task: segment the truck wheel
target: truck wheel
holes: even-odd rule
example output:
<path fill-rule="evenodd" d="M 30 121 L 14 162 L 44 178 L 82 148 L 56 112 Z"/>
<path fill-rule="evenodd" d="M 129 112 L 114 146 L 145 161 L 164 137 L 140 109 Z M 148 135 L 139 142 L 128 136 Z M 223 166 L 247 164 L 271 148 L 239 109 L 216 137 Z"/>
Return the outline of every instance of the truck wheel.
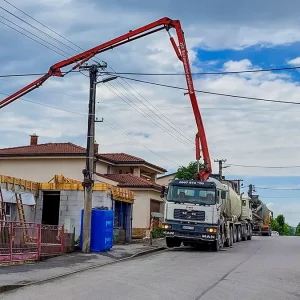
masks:
<path fill-rule="evenodd" d="M 237 237 L 236 241 L 239 242 L 241 241 L 241 226 L 237 226 Z"/>
<path fill-rule="evenodd" d="M 247 240 L 252 240 L 252 228 L 250 224 L 248 233 L 249 235 L 247 236 Z"/>
<path fill-rule="evenodd" d="M 246 226 L 244 234 L 242 237 L 242 241 L 246 241 L 247 238 L 249 234 L 249 228 L 250 227 Z"/>
<path fill-rule="evenodd" d="M 233 225 L 233 243 L 236 243 L 237 241 L 237 229 L 235 225 Z"/>
<path fill-rule="evenodd" d="M 178 240 L 174 238 L 168 237 L 166 237 L 166 244 L 168 248 L 179 247 L 180 247 L 181 243 L 181 240 Z"/>
<path fill-rule="evenodd" d="M 213 242 L 211 247 L 212 251 L 217 252 L 222 248 L 223 248 L 224 242 L 223 237 L 223 233 L 222 233 L 219 231 L 217 238 L 217 240 Z"/>
<path fill-rule="evenodd" d="M 233 245 L 234 241 L 233 242 L 234 238 L 233 227 L 231 227 L 230 230 L 230 247 L 234 246 Z"/>

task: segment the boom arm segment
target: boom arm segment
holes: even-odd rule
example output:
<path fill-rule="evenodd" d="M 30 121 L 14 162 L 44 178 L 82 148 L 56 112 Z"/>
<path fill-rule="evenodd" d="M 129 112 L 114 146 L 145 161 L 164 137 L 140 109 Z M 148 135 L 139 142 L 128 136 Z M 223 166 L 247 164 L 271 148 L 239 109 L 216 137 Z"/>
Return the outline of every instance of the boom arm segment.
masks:
<path fill-rule="evenodd" d="M 42 85 L 47 79 L 53 76 L 63 77 L 64 76 L 61 69 L 70 65 L 75 64 L 71 70 L 74 70 L 93 57 L 98 54 L 111 49 L 156 32 L 166 29 L 170 36 L 170 40 L 179 59 L 182 61 L 186 78 L 188 88 L 188 92 L 193 110 L 197 126 L 196 143 L 196 159 L 199 160 L 201 156 L 200 153 L 200 146 L 201 144 L 205 168 L 199 172 L 198 176 L 200 180 L 207 180 L 207 179 L 211 173 L 211 163 L 204 128 L 194 89 L 193 81 L 192 77 L 187 48 L 185 43 L 184 34 L 179 20 L 172 20 L 166 17 L 147 25 L 131 31 L 117 38 L 111 40 L 74 56 L 70 58 L 57 63 L 50 67 L 49 71 L 46 74 L 0 102 L 0 109 L 11 103 Z M 169 32 L 171 28 L 175 29 L 178 37 L 179 47 Z"/>

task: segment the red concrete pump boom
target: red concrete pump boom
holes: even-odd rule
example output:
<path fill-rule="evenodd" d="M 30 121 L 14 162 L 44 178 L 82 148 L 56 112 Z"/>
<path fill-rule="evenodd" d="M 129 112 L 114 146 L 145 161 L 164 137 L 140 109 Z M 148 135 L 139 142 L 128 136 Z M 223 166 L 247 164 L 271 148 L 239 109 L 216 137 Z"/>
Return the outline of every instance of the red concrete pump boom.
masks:
<path fill-rule="evenodd" d="M 194 89 L 194 87 L 185 39 L 179 20 L 172 20 L 166 17 L 135 30 L 132 30 L 125 34 L 67 59 L 57 63 L 50 67 L 49 71 L 41 77 L 15 93 L 0 102 L 0 109 L 42 85 L 46 80 L 52 76 L 63 77 L 61 69 L 70 65 L 75 64 L 70 71 L 74 70 L 93 57 L 98 54 L 111 49 L 156 32 L 160 31 L 164 29 L 168 31 L 170 38 L 171 43 L 179 59 L 183 64 L 187 84 L 188 88 L 188 92 L 193 110 L 197 126 L 196 143 L 196 159 L 199 160 L 201 156 L 200 151 L 200 145 L 201 145 L 205 167 L 197 174 L 198 179 L 205 181 L 207 180 L 211 173 L 211 164 L 206 137 L 203 124 Z M 171 28 L 175 28 L 177 35 L 179 44 L 178 47 L 174 39 L 169 32 Z"/>

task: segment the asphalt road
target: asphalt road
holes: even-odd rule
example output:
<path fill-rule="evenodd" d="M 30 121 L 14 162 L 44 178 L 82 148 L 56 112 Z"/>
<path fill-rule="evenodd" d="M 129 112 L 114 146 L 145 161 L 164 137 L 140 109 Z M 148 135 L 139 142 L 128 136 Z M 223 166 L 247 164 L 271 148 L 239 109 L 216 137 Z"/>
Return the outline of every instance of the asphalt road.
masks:
<path fill-rule="evenodd" d="M 179 300 L 199 299 L 204 300 L 225 300 L 254 300 L 266 299 L 279 300 L 300 300 L 300 237 L 254 237 L 252 241 L 247 241 L 234 244 L 234 248 L 217 253 L 206 251 L 199 251 L 183 248 L 150 255 L 104 267 L 99 268 L 43 284 L 31 286 L 0 295 L 0 299 L 7 300 L 41 299 L 46 300 L 60 299 L 117 300 L 146 300 L 150 299 Z"/>

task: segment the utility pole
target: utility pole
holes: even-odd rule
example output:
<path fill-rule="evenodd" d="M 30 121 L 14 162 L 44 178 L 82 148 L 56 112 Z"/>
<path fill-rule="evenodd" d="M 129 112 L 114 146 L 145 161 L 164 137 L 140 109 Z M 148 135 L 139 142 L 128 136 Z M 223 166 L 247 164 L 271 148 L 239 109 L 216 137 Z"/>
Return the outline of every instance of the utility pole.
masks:
<path fill-rule="evenodd" d="M 254 191 L 255 193 L 255 186 L 253 184 L 249 184 L 248 195 L 252 200 L 253 194 Z"/>
<path fill-rule="evenodd" d="M 84 192 L 84 210 L 83 221 L 82 244 L 82 252 L 86 253 L 90 253 L 90 243 L 91 223 L 92 201 L 92 196 L 94 180 L 93 181 L 94 171 L 94 152 L 95 130 L 95 111 L 96 89 L 97 80 L 98 66 L 96 65 L 89 66 L 84 66 L 79 68 L 89 71 L 90 84 L 89 101 L 88 125 L 87 136 L 86 161 L 86 167 L 83 171 L 84 178 L 83 182 Z"/>
<path fill-rule="evenodd" d="M 227 162 L 226 161 L 226 159 L 215 159 L 214 162 L 218 162 L 219 164 L 219 176 L 221 181 L 222 177 L 222 173 L 223 169 L 229 167 L 227 166 L 223 166 L 223 163 Z"/>
<path fill-rule="evenodd" d="M 82 244 L 82 253 L 89 253 L 90 251 L 91 223 L 92 205 L 92 197 L 94 181 L 95 163 L 95 122 L 103 122 L 103 117 L 100 121 L 95 117 L 96 97 L 96 87 L 98 83 L 105 83 L 115 79 L 119 76 L 114 76 L 106 78 L 101 81 L 97 82 L 98 69 L 100 68 L 104 70 L 107 66 L 105 62 L 103 65 L 97 64 L 81 66 L 80 69 L 89 71 L 90 84 L 89 99 L 88 127 L 87 134 L 86 162 L 86 167 L 82 172 L 84 176 L 84 179 L 82 184 L 84 188 L 84 210 L 83 221 Z"/>

